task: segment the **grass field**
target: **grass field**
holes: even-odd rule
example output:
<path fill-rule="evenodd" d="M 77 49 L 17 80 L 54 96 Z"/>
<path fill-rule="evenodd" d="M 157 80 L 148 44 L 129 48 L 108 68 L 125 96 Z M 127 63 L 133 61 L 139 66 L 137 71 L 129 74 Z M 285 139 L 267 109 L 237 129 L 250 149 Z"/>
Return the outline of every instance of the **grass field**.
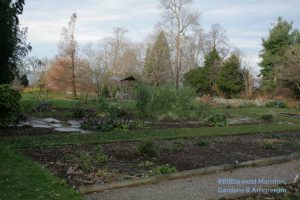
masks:
<path fill-rule="evenodd" d="M 4 145 L 0 143 L 1 148 L 0 153 L 1 164 L 0 165 L 0 200 L 16 200 L 20 199 L 25 200 L 39 199 L 44 200 L 46 199 L 51 200 L 77 200 L 81 199 L 80 195 L 58 178 L 54 177 L 50 172 L 33 162 L 14 150 L 9 148 L 4 147 Z"/>

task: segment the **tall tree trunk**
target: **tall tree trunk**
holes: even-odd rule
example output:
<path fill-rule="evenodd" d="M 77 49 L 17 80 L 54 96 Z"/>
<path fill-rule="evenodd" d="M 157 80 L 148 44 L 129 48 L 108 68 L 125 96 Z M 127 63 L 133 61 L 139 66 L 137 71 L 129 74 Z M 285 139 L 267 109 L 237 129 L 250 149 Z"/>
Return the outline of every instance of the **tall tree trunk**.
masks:
<path fill-rule="evenodd" d="M 72 71 L 72 84 L 73 96 L 75 97 L 77 96 L 76 89 L 76 83 L 75 66 L 75 62 L 76 46 L 75 40 L 74 36 L 75 22 L 74 20 L 72 26 L 71 43 L 71 63 L 72 67 L 71 65 Z"/>
<path fill-rule="evenodd" d="M 72 84 L 73 96 L 76 97 L 77 96 L 76 89 L 76 83 L 75 68 L 75 64 L 74 59 L 75 59 L 73 56 L 72 61 Z"/>

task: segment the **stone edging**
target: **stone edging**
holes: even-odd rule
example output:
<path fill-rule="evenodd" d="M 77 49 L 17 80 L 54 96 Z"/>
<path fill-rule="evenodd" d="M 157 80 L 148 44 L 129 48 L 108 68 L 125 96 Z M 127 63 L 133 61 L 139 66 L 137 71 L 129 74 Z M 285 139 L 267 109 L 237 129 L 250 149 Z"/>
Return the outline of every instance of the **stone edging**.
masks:
<path fill-rule="evenodd" d="M 235 164 L 227 164 L 216 166 L 191 170 L 183 171 L 171 174 L 164 175 L 160 175 L 146 178 L 140 178 L 135 180 L 131 180 L 114 183 L 102 185 L 96 184 L 98 185 L 84 186 L 79 188 L 80 193 L 87 194 L 97 192 L 103 192 L 109 190 L 127 187 L 132 187 L 139 186 L 147 184 L 153 184 L 158 183 L 163 181 L 167 181 L 177 179 L 182 179 L 191 177 L 195 176 L 211 174 L 220 172 L 225 171 L 248 167 L 256 167 L 270 165 L 287 162 L 296 159 L 300 159 L 300 153 L 294 153 L 292 154 L 269 158 L 260 159 L 256 160 L 243 162 Z"/>

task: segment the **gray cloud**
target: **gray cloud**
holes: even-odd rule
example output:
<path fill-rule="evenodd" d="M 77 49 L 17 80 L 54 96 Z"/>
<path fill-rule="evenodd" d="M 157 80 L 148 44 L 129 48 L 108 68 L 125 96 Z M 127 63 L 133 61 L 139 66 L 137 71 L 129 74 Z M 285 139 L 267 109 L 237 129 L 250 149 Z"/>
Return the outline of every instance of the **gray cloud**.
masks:
<path fill-rule="evenodd" d="M 152 31 L 160 16 L 160 11 L 158 7 L 158 1 L 148 0 L 88 0 L 84 1 L 80 0 L 31 0 L 26 2 L 24 13 L 21 17 L 22 26 L 29 27 L 28 38 L 34 48 L 32 54 L 39 56 L 51 56 L 55 55 L 57 46 L 62 28 L 66 26 L 70 17 L 73 12 L 77 12 L 78 16 L 77 31 L 77 39 L 82 43 L 92 42 L 96 44 L 103 38 L 111 34 L 113 27 L 126 27 L 129 31 L 129 38 L 140 41 L 148 35 Z M 261 48 L 261 38 L 266 37 L 272 22 L 275 22 L 278 16 L 282 16 L 288 20 L 293 20 L 296 27 L 300 28 L 300 14 L 298 11 L 300 4 L 299 0 L 214 0 L 194 0 L 193 9 L 202 12 L 201 22 L 203 29 L 208 30 L 211 24 L 220 23 L 227 30 L 227 34 L 231 44 L 251 55 L 253 66 L 257 65 L 259 59 L 258 54 Z"/>

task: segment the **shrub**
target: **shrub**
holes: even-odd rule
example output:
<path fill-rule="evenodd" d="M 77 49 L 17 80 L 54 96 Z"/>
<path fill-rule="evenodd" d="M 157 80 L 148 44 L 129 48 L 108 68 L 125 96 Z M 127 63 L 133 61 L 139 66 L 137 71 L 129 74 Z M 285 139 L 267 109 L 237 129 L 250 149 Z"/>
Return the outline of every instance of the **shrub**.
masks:
<path fill-rule="evenodd" d="M 160 165 L 162 166 L 158 166 L 152 169 L 152 173 L 155 175 L 168 174 L 175 173 L 177 172 L 176 168 L 169 165 Z"/>
<path fill-rule="evenodd" d="M 139 120 L 135 120 L 131 122 L 130 121 L 129 128 L 130 129 L 142 129 L 146 127 L 145 123 L 143 122 L 145 121 Z"/>
<path fill-rule="evenodd" d="M 91 153 L 87 151 L 82 151 L 82 150 L 75 154 L 67 155 L 66 154 L 63 158 L 64 161 L 72 163 L 72 166 L 76 167 L 74 168 L 76 169 L 80 169 L 86 173 L 90 172 L 96 169 L 95 165 L 96 166 L 102 166 L 108 163 L 108 157 L 104 152 L 101 146 L 99 145 L 93 150 L 95 151 Z"/>
<path fill-rule="evenodd" d="M 98 145 L 95 149 L 95 158 L 98 163 L 103 164 L 107 163 L 108 159 L 107 155 L 105 154 L 101 145 Z"/>
<path fill-rule="evenodd" d="M 107 98 L 103 97 L 100 97 L 96 100 L 94 100 L 94 104 L 99 112 L 103 114 L 109 115 L 110 118 L 115 119 L 113 118 L 118 118 L 127 117 L 128 115 L 128 113 L 123 109 L 122 109 L 111 103 L 110 102 Z"/>
<path fill-rule="evenodd" d="M 147 111 L 149 106 L 149 104 L 151 100 L 151 91 L 150 87 L 145 86 L 141 85 L 140 85 L 136 87 L 136 107 L 139 112 L 142 116 L 146 116 Z"/>
<path fill-rule="evenodd" d="M 100 96 L 102 97 L 98 97 L 95 101 L 94 99 L 94 103 L 96 107 L 99 112 L 108 112 L 108 110 L 110 106 L 110 104 L 108 100 L 107 99 L 107 98 Z"/>
<path fill-rule="evenodd" d="M 93 163 L 93 159 L 91 155 L 87 152 L 85 151 L 81 151 L 78 156 L 71 156 L 70 161 L 74 163 L 75 168 L 78 168 L 84 171 L 85 172 L 91 172 L 92 170 Z"/>
<path fill-rule="evenodd" d="M 76 102 L 73 107 L 72 110 L 72 116 L 76 118 L 81 118 L 86 117 L 85 109 L 83 108 L 82 103 L 78 102 Z"/>
<path fill-rule="evenodd" d="M 266 149 L 278 149 L 279 148 L 277 144 L 273 143 L 265 142 L 263 144 L 263 148 Z"/>
<path fill-rule="evenodd" d="M 173 119 L 173 117 L 176 119 L 188 116 L 192 108 L 192 101 L 195 96 L 195 93 L 193 89 L 187 87 L 179 89 L 178 92 L 175 88 L 166 86 L 160 87 L 161 88 L 153 87 L 154 88 L 143 86 L 137 87 L 137 99 L 136 106 L 139 112 L 145 116 L 153 117 L 158 118 L 168 118 Z"/>
<path fill-rule="evenodd" d="M 287 106 L 288 105 L 284 102 L 280 101 L 270 101 L 266 103 L 265 106 L 268 107 L 282 108 L 286 108 Z"/>
<path fill-rule="evenodd" d="M 0 85 L 0 111 L 1 109 L 0 116 L 0 128 L 6 127 L 8 125 L 12 123 L 16 123 L 18 120 L 21 113 L 21 109 L 20 102 L 21 97 L 20 93 L 11 88 L 10 86 L 6 85 Z"/>
<path fill-rule="evenodd" d="M 227 120 L 227 119 L 226 115 L 221 113 L 217 113 L 217 114 L 212 115 L 205 119 L 201 122 L 199 123 L 203 125 L 216 126 L 226 126 L 228 125 Z"/>
<path fill-rule="evenodd" d="M 195 90 L 189 87 L 183 87 L 178 90 L 176 94 L 175 109 L 179 116 L 188 116 L 192 108 L 192 101 L 196 95 L 196 94 Z"/>
<path fill-rule="evenodd" d="M 273 115 L 271 114 L 264 114 L 260 116 L 260 119 L 266 122 L 272 122 L 273 120 Z"/>
<path fill-rule="evenodd" d="M 138 149 L 139 154 L 143 155 L 147 155 L 151 157 L 153 157 L 157 156 L 158 152 L 153 140 L 149 139 L 147 139 L 143 141 L 139 144 Z"/>
<path fill-rule="evenodd" d="M 174 88 L 168 87 L 164 86 L 166 87 L 156 88 L 154 91 L 154 93 L 151 100 L 149 110 L 155 117 L 165 114 L 173 110 L 174 110 L 176 99 L 176 92 Z"/>
<path fill-rule="evenodd" d="M 197 144 L 195 145 L 200 146 L 208 146 L 209 144 L 209 142 L 205 140 L 201 140 L 195 143 Z"/>
<path fill-rule="evenodd" d="M 175 141 L 168 146 L 170 152 L 174 152 L 182 150 L 183 148 L 184 143 L 183 142 L 181 139 L 179 139 Z"/>
<path fill-rule="evenodd" d="M 87 130 L 98 130 L 104 132 L 108 132 L 114 130 L 117 126 L 115 121 L 111 119 L 107 119 L 100 117 L 91 117 L 93 118 L 88 118 L 84 119 L 84 120 L 81 124 L 81 128 Z"/>
<path fill-rule="evenodd" d="M 143 161 L 137 164 L 137 167 L 145 169 L 149 169 L 153 167 L 155 164 L 153 162 L 146 160 L 148 161 Z"/>
<path fill-rule="evenodd" d="M 46 102 L 41 102 L 37 105 L 34 107 L 32 111 L 35 112 L 47 112 L 51 111 L 53 107 L 53 103 L 48 102 L 44 101 Z"/>

